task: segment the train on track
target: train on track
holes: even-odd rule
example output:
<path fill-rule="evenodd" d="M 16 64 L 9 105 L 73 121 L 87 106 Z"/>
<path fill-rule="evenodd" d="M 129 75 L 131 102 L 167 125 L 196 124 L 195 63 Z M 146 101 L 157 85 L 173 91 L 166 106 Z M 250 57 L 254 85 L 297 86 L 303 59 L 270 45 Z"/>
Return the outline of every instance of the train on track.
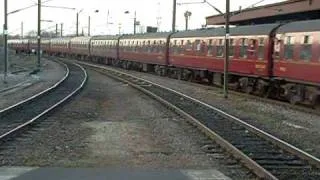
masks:
<path fill-rule="evenodd" d="M 304 104 L 318 106 L 320 99 L 320 20 L 307 20 L 280 24 L 280 23 L 257 25 L 239 26 L 231 28 L 229 40 L 230 44 L 229 81 L 230 88 L 256 95 L 287 100 L 294 104 Z M 165 32 L 130 35 L 116 35 L 85 37 L 69 37 L 46 39 L 41 40 L 42 51 L 47 54 L 65 57 L 73 57 L 105 64 L 119 66 L 123 68 L 155 73 L 162 76 L 167 76 L 185 80 L 206 82 L 210 84 L 223 85 L 223 76 L 225 49 L 225 28 L 212 28 L 177 32 L 173 33 Z M 37 46 L 36 39 L 11 39 L 8 45 L 18 53 L 23 52 L 29 53 L 35 50 Z"/>

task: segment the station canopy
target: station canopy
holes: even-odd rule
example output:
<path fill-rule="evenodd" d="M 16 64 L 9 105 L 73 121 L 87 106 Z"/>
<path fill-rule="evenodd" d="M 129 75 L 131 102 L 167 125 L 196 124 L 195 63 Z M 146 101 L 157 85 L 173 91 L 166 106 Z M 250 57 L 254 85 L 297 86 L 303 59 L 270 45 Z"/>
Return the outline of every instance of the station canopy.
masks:
<path fill-rule="evenodd" d="M 296 21 L 316 19 L 320 19 L 320 0 L 288 0 L 281 2 L 247 9 L 231 12 L 230 24 L 235 25 L 240 25 L 261 24 L 274 23 Z M 225 20 L 224 15 L 216 15 L 212 16 L 206 17 L 206 25 L 221 25 L 225 24 Z"/>

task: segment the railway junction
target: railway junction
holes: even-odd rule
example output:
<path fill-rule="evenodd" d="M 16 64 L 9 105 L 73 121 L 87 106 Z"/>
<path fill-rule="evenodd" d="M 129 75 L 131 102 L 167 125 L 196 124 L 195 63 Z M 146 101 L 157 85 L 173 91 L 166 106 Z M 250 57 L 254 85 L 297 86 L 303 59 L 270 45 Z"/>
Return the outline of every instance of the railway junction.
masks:
<path fill-rule="evenodd" d="M 208 34 L 221 39 L 219 29 L 207 30 L 180 32 L 163 39 L 164 33 L 116 36 L 78 37 L 48 39 L 41 41 L 42 51 L 40 66 L 34 66 L 38 63 L 37 56 L 32 49 L 37 48 L 34 39 L 26 40 L 13 39 L 9 42 L 10 72 L 0 87 L 0 180 L 53 179 L 127 179 L 140 180 L 149 179 L 214 180 L 296 179 L 320 179 L 320 118 L 317 106 L 300 103 L 293 103 L 287 99 L 268 98 L 255 93 L 256 88 L 230 91 L 230 96 L 226 100 L 222 88 L 214 80 L 223 78 L 218 72 L 211 70 L 203 71 L 200 67 L 191 73 L 192 69 L 174 68 L 184 61 L 191 61 L 185 56 L 205 59 L 204 52 L 213 57 L 218 55 L 219 41 L 216 47 L 217 53 L 201 47 L 201 39 L 195 47 L 195 54 L 183 41 L 179 44 L 180 38 L 192 37 L 201 38 Z M 291 0 L 269 5 L 233 12 L 230 20 L 231 24 L 241 26 L 231 30 L 231 35 L 250 36 L 250 29 L 278 28 L 278 24 L 252 26 L 251 24 L 297 21 L 279 28 L 280 32 L 297 29 L 301 20 L 308 25 L 318 21 L 319 2 L 310 0 Z M 275 54 L 268 54 L 270 49 L 265 51 L 265 56 L 252 56 L 252 49 L 247 43 L 248 49 L 246 63 L 258 62 L 254 67 L 260 69 L 264 64 L 260 57 L 274 58 Z M 309 40 L 320 41 L 312 36 L 320 30 L 316 25 L 301 28 L 309 35 L 294 38 L 304 38 L 304 43 L 309 44 Z M 312 99 L 314 94 L 307 96 L 305 92 L 318 92 L 316 83 L 306 84 L 297 82 L 306 99 Z M 297 57 L 304 58 L 309 56 L 299 56 L 303 45 L 299 45 L 289 62 L 281 64 L 280 70 L 284 75 L 283 66 L 292 63 L 299 64 Z M 223 24 L 223 16 L 218 15 L 207 17 L 207 25 Z M 316 65 L 316 59 L 320 54 L 312 51 L 309 61 L 303 64 Z M 280 50 L 278 62 L 285 60 L 287 54 L 284 43 Z M 230 63 L 237 62 L 237 57 L 242 53 L 235 50 Z M 163 64 L 153 65 L 162 60 L 175 64 L 167 67 Z M 257 33 L 259 37 L 266 38 L 263 43 L 274 42 L 263 34 Z M 159 41 L 158 47 L 151 47 L 151 41 Z M 256 75 L 272 73 L 260 70 Z M 152 58 L 152 63 L 145 64 L 147 58 Z M 318 81 L 313 76 L 305 81 Z M 235 66 L 231 64 L 230 69 L 232 74 Z M 241 77 L 239 86 L 245 83 Z M 277 37 L 276 29 L 271 34 Z M 0 69 L 4 69 L 1 58 Z M 316 72 L 310 68 L 308 73 Z M 313 45 L 316 50 L 320 45 Z M 300 33 L 294 32 L 290 37 Z M 280 87 L 288 88 L 288 84 Z M 158 56 L 151 56 L 156 52 Z M 286 66 L 286 70 L 293 66 Z M 290 86 L 293 93 L 294 86 Z M 182 45 L 186 45 L 186 51 Z"/>

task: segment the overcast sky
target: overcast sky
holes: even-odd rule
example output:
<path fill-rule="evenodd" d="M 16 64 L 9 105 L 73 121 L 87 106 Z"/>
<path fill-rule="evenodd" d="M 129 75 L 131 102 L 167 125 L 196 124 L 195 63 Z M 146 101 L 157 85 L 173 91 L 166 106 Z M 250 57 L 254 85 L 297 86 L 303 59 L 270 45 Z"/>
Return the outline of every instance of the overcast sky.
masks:
<path fill-rule="evenodd" d="M 91 17 L 91 34 L 117 34 L 119 31 L 119 25 L 121 33 L 133 33 L 133 24 L 134 10 L 137 14 L 137 20 L 140 21 L 142 26 L 157 26 L 157 19 L 161 19 L 159 26 L 161 31 L 167 31 L 171 30 L 172 16 L 172 8 L 173 0 L 52 0 L 44 4 L 54 6 L 60 6 L 76 8 L 78 10 L 71 10 L 42 7 L 42 20 L 51 20 L 55 22 L 42 22 L 42 29 L 55 30 L 55 23 L 64 23 L 64 34 L 75 34 L 76 28 L 76 12 L 83 9 L 79 16 L 80 26 L 80 33 L 84 29 L 85 33 L 87 32 L 88 18 L 89 14 Z M 179 30 L 183 30 L 185 26 L 184 12 L 187 10 L 191 12 L 192 16 L 190 18 L 190 29 L 200 28 L 205 22 L 205 17 L 216 14 L 213 8 L 205 4 L 177 5 L 177 17 L 176 28 Z M 37 8 L 34 7 L 27 10 L 17 13 L 9 15 L 9 32 L 12 35 L 20 33 L 20 25 L 23 20 L 24 24 L 24 32 L 26 33 L 37 28 Z M 36 3 L 38 0 L 8 0 L 8 12 L 28 6 Z M 231 0 L 231 10 L 237 10 L 241 6 L 245 8 L 261 0 Z M 225 0 L 207 0 L 212 4 L 224 12 L 225 10 Z M 4 11 L 3 6 L 4 0 L 1 0 L 0 18 L 0 24 L 3 24 L 4 20 L 3 14 Z M 278 2 L 284 0 L 265 0 L 258 5 L 268 4 Z M 204 0 L 177 0 L 177 3 L 196 2 L 200 2 Z M 124 11 L 130 11 L 130 14 L 125 14 Z M 99 12 L 95 14 L 94 10 L 99 10 Z M 110 25 L 106 25 L 108 21 Z"/>

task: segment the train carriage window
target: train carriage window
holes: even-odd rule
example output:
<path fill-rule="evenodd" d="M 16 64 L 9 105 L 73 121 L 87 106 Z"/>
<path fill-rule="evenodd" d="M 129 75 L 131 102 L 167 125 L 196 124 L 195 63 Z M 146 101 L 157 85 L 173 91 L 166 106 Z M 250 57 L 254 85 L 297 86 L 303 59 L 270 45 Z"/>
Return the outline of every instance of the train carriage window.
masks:
<path fill-rule="evenodd" d="M 286 60 L 289 60 L 293 59 L 294 45 L 294 39 L 295 41 L 294 37 L 290 36 L 287 36 L 285 39 L 284 52 L 284 56 Z"/>
<path fill-rule="evenodd" d="M 178 41 L 176 40 L 174 40 L 172 44 L 172 50 L 174 55 L 177 55 L 179 50 L 178 49 Z"/>
<path fill-rule="evenodd" d="M 184 50 L 184 40 L 182 40 L 181 40 L 179 45 L 178 43 L 178 53 L 181 54 Z"/>
<path fill-rule="evenodd" d="M 195 51 L 200 52 L 201 48 L 201 41 L 197 39 L 196 41 L 195 39 L 194 45 L 195 43 L 194 50 Z"/>
<path fill-rule="evenodd" d="M 281 40 L 277 38 L 274 38 L 274 47 L 273 52 L 274 50 L 273 54 L 273 58 L 275 59 L 279 59 L 280 57 L 281 44 Z"/>
<path fill-rule="evenodd" d="M 301 43 L 300 58 L 302 60 L 306 61 L 310 61 L 312 57 L 312 41 L 310 36 L 304 36 L 302 40 L 304 41 Z"/>
<path fill-rule="evenodd" d="M 216 50 L 217 48 L 216 52 L 217 50 L 216 55 L 218 57 L 223 57 L 224 55 L 224 40 L 223 39 L 219 39 L 218 42 Z"/>
<path fill-rule="evenodd" d="M 251 59 L 252 58 L 256 58 L 257 52 L 256 53 L 257 44 L 257 40 L 255 39 L 250 39 L 249 41 L 249 45 L 247 49 L 248 53 Z"/>
<path fill-rule="evenodd" d="M 263 38 L 259 38 L 258 51 L 258 58 L 259 60 L 263 60 L 264 58 L 264 47 L 265 39 Z"/>
<path fill-rule="evenodd" d="M 151 45 L 151 41 L 149 39 L 147 42 L 147 52 L 150 53 L 151 53 L 152 49 Z"/>
<path fill-rule="evenodd" d="M 185 50 L 188 51 L 192 51 L 192 42 L 189 40 L 188 39 L 185 45 Z"/>
<path fill-rule="evenodd" d="M 234 52 L 235 48 L 234 49 L 235 44 L 235 40 L 234 39 L 230 39 L 229 42 L 230 46 L 229 47 L 229 57 L 233 57 L 234 56 Z"/>
<path fill-rule="evenodd" d="M 247 53 L 246 52 L 248 45 L 248 39 L 244 38 L 241 39 L 240 52 L 240 57 L 243 58 L 247 58 Z"/>
<path fill-rule="evenodd" d="M 208 49 L 207 56 L 213 56 L 213 41 L 211 38 L 208 43 Z"/>

